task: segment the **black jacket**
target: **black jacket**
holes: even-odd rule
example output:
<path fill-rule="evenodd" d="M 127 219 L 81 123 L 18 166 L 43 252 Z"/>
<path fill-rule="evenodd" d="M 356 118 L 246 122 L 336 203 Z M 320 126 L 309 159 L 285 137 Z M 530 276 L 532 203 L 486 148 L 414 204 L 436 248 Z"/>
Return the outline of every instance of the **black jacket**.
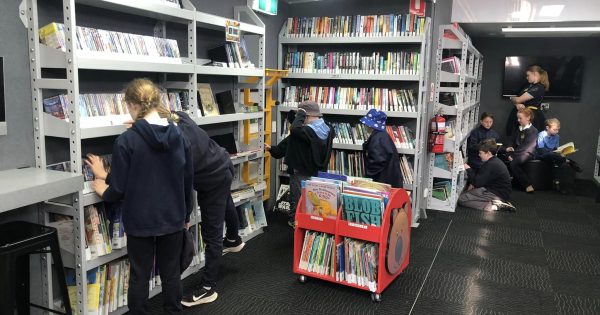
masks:
<path fill-rule="evenodd" d="M 400 167 L 400 162 L 398 152 L 393 142 L 388 134 L 384 131 L 373 130 L 373 131 L 367 140 L 363 144 L 363 151 L 365 155 L 365 177 L 370 178 L 377 182 L 386 183 L 395 188 L 403 188 L 403 178 Z"/>
<path fill-rule="evenodd" d="M 288 136 L 282 140 L 278 145 L 272 146 L 271 147 L 269 151 L 272 157 L 276 159 L 279 159 L 285 157 L 287 150 L 288 144 L 290 137 Z M 287 173 L 289 174 L 293 174 L 293 168 L 292 170 L 289 166 L 287 169 Z M 284 162 L 286 165 L 288 164 L 286 160 L 284 158 Z"/>
<path fill-rule="evenodd" d="M 483 187 L 491 192 L 505 201 L 510 201 L 510 194 L 512 189 L 510 175 L 506 165 L 498 158 L 494 156 L 490 158 L 487 162 L 483 162 L 480 169 L 477 171 L 471 168 L 467 170 L 469 180 L 476 188 Z"/>
<path fill-rule="evenodd" d="M 525 156 L 532 159 L 535 154 L 537 145 L 537 138 L 538 130 L 533 126 L 528 128 L 517 132 L 513 138 L 511 143 L 514 149 L 513 156 L 513 158 L 523 156 Z"/>
<path fill-rule="evenodd" d="M 175 112 L 180 119 L 177 125 L 191 144 L 191 148 L 194 168 L 193 170 L 194 178 L 194 190 L 199 191 L 212 189 L 213 185 L 221 184 L 225 178 L 226 172 L 229 172 L 232 167 L 232 163 L 228 152 L 209 137 L 207 133 L 201 128 L 184 112 Z"/>
<path fill-rule="evenodd" d="M 174 124 L 170 123 L 166 126 L 149 124 L 146 120 L 142 119 L 135 122 L 132 127 L 119 136 L 115 141 L 112 158 L 111 171 L 106 180 L 109 186 L 102 196 L 103 200 L 110 202 L 115 202 L 123 200 L 123 221 L 126 232 L 131 235 L 140 237 L 159 236 L 181 231 L 189 218 L 193 207 L 192 194 L 192 179 L 193 163 L 189 143 Z"/>
<path fill-rule="evenodd" d="M 482 164 L 481 158 L 479 156 L 478 146 L 483 140 L 492 139 L 497 140 L 501 137 L 495 130 L 491 129 L 487 129 L 480 125 L 472 131 L 467 141 L 468 155 L 468 163 L 471 168 L 479 169 Z"/>
<path fill-rule="evenodd" d="M 304 122 L 307 114 L 303 111 L 299 111 L 296 115 L 292 125 L 286 152 L 285 157 L 285 161 L 290 169 L 297 170 L 301 175 L 310 176 L 316 176 L 319 171 L 327 171 L 328 164 L 330 159 L 335 131 L 331 127 L 327 139 L 321 140 L 310 126 L 304 126 Z"/>

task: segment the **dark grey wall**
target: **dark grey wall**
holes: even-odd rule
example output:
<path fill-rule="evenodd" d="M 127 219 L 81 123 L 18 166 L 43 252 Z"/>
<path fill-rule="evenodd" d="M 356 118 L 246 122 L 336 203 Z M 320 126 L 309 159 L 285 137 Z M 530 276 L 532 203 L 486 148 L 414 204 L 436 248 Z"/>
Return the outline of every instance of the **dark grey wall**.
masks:
<path fill-rule="evenodd" d="M 493 112 L 496 118 L 494 128 L 504 135 L 505 124 L 511 109 L 509 101 L 501 96 L 504 67 L 504 57 L 516 55 L 583 56 L 585 65 L 581 95 L 581 99 L 576 101 L 555 99 L 546 99 L 550 104 L 550 110 L 545 114 L 548 118 L 555 117 L 561 120 L 561 143 L 573 141 L 580 150 L 571 157 L 583 166 L 584 172 L 578 175 L 582 178 L 591 179 L 593 173 L 595 154 L 600 124 L 600 90 L 597 85 L 600 80 L 600 40 L 594 37 L 589 38 L 473 38 L 474 45 L 484 55 L 484 59 L 481 106 L 481 111 Z"/>
<path fill-rule="evenodd" d="M 19 19 L 18 0 L 2 0 L 0 4 L 0 50 L 0 56 L 4 56 L 4 62 L 6 105 L 6 115 L 8 134 L 0 137 L 0 170 L 15 168 L 34 165 L 33 130 L 28 54 L 27 33 L 26 29 Z"/>

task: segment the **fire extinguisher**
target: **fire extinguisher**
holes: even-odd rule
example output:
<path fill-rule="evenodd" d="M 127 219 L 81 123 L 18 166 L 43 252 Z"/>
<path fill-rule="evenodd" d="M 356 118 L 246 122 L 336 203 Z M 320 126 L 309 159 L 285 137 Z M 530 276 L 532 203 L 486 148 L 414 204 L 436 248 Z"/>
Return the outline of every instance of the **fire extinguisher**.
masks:
<path fill-rule="evenodd" d="M 431 119 L 430 123 L 429 146 L 429 151 L 433 153 L 443 153 L 444 145 L 444 136 L 446 133 L 445 129 L 446 127 L 446 120 L 442 115 L 437 114 Z"/>

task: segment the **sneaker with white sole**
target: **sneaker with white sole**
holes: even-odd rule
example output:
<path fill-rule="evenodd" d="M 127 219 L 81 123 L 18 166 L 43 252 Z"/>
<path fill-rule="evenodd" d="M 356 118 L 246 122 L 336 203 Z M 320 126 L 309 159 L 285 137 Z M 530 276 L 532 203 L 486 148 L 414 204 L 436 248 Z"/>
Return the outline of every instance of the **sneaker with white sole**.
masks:
<path fill-rule="evenodd" d="M 242 241 L 241 237 L 238 236 L 236 240 L 235 241 L 231 241 L 226 238 L 223 239 L 223 253 L 235 253 L 239 252 L 244 248 L 245 244 L 246 243 Z"/>
<path fill-rule="evenodd" d="M 512 212 L 516 212 L 516 208 L 509 202 L 505 202 L 500 200 L 494 200 L 493 199 L 492 204 L 497 207 L 497 211 Z"/>
<path fill-rule="evenodd" d="M 181 301 L 182 305 L 187 306 L 185 307 L 190 307 L 202 304 L 210 303 L 216 300 L 218 296 L 217 292 L 212 289 L 208 290 L 202 287 L 200 289 L 196 289 L 190 294 L 185 295 Z"/>

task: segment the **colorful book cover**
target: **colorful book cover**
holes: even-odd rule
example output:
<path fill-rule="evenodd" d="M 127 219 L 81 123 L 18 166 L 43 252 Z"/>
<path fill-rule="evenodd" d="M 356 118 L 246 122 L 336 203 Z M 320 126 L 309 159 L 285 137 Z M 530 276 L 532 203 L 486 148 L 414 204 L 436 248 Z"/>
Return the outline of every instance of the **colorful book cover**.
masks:
<path fill-rule="evenodd" d="M 344 193 L 342 194 L 343 204 L 343 216 L 346 221 L 377 226 L 381 226 L 382 216 L 384 205 L 383 198 L 374 198 L 352 194 Z"/>
<path fill-rule="evenodd" d="M 339 188 L 338 184 L 310 180 L 305 182 L 305 195 L 306 213 L 328 217 L 336 218 L 337 216 Z"/>

